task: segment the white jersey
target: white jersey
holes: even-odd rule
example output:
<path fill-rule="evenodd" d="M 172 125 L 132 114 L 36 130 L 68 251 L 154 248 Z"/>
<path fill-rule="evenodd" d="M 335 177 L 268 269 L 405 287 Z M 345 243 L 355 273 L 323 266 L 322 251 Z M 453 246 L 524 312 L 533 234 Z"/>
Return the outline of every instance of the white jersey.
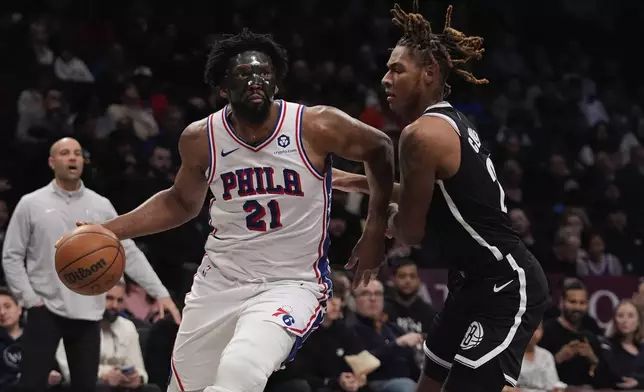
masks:
<path fill-rule="evenodd" d="M 329 157 L 324 173 L 319 173 L 312 165 L 306 155 L 301 137 L 304 105 L 279 100 L 280 114 L 274 130 L 265 140 L 256 146 L 248 145 L 236 135 L 228 118 L 229 106 L 207 117 L 207 126 L 210 151 L 210 168 L 206 174 L 214 197 L 210 204 L 210 223 L 214 230 L 208 237 L 205 247 L 207 255 L 223 276 L 244 282 L 291 280 L 313 282 L 320 285 L 320 290 L 324 292 L 330 288 L 330 272 L 327 255 L 330 240 L 328 229 L 331 199 L 331 166 Z"/>

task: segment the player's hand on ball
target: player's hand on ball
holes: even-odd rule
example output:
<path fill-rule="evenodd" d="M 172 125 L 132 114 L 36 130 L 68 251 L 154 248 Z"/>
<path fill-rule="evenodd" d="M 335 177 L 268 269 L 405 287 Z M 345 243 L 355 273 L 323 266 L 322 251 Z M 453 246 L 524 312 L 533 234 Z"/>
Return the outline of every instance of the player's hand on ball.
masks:
<path fill-rule="evenodd" d="M 72 233 L 70 232 L 66 232 L 62 237 L 57 240 L 55 244 L 55 248 L 58 248 L 61 243 L 65 240 L 70 237 Z M 81 221 L 77 221 L 76 224 L 77 228 L 78 227 L 91 224 L 92 223 Z"/>
<path fill-rule="evenodd" d="M 348 263 L 345 266 L 346 269 L 352 269 L 357 265 L 353 283 L 353 288 L 357 288 L 361 283 L 367 285 L 371 279 L 377 277 L 379 270 L 385 260 L 385 242 L 383 238 L 385 230 L 384 225 L 374 224 L 367 222 L 364 232 L 354 248 Z"/>

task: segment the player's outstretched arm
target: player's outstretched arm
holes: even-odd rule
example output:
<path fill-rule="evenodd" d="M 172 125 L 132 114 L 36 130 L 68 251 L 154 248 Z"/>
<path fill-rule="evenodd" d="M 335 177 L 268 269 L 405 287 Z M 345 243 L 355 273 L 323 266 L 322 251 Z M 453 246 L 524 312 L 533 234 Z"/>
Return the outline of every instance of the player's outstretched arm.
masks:
<path fill-rule="evenodd" d="M 333 168 L 332 172 L 333 184 L 333 189 L 340 190 L 346 192 L 357 192 L 367 194 L 369 194 L 369 187 L 367 177 L 364 175 L 347 172 L 339 169 Z M 395 203 L 399 203 L 400 197 L 400 184 L 395 182 L 394 181 L 392 193 L 391 202 Z"/>
<path fill-rule="evenodd" d="M 179 142 L 179 150 L 182 162 L 172 187 L 156 194 L 131 212 L 117 217 L 103 224 L 103 226 L 110 230 L 122 240 L 148 235 L 168 230 L 181 225 L 196 217 L 202 208 L 209 184 L 204 174 L 209 160 L 207 135 L 204 129 L 206 123 L 198 122 L 188 126 L 181 135 Z"/>
<path fill-rule="evenodd" d="M 458 136 L 447 122 L 439 118 L 433 117 L 422 117 L 402 130 L 399 142 L 400 188 L 399 210 L 389 220 L 390 226 L 387 230 L 399 241 L 408 245 L 415 245 L 421 242 L 425 234 L 426 217 L 432 198 L 436 179 L 440 178 L 448 159 L 457 153 L 460 160 L 460 143 Z"/>
<path fill-rule="evenodd" d="M 335 108 L 320 106 L 307 109 L 304 119 L 310 127 L 306 142 L 318 157 L 333 153 L 346 159 L 364 163 L 370 196 L 368 214 L 363 235 L 358 242 L 346 267 L 351 268 L 358 264 L 354 286 L 362 282 L 367 282 L 375 275 L 385 259 L 384 250 L 384 237 L 387 224 L 387 213 L 393 185 L 394 171 L 393 144 L 386 134 L 355 119 Z"/>

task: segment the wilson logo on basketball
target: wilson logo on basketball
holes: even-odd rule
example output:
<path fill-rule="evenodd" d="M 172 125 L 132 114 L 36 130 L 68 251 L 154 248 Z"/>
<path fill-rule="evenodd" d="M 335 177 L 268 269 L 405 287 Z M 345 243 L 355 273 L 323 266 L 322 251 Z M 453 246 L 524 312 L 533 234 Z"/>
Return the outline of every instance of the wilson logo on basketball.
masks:
<path fill-rule="evenodd" d="M 88 268 L 78 268 L 74 271 L 69 272 L 64 275 L 65 280 L 70 284 L 73 284 L 77 282 L 82 281 L 91 276 L 108 265 L 104 259 L 100 259 L 97 263 L 93 264 Z"/>

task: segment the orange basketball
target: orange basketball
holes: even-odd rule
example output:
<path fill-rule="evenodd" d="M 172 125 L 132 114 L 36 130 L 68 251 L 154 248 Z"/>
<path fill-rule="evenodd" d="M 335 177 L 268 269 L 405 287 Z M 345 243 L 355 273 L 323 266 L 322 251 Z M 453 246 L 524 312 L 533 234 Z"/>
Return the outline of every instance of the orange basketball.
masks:
<path fill-rule="evenodd" d="M 55 266 L 59 279 L 71 290 L 79 294 L 91 296 L 105 293 L 117 284 L 123 275 L 125 264 L 124 250 L 118 238 L 110 231 L 99 225 L 85 225 L 77 228 L 71 233 L 65 236 L 59 241 L 55 255 Z"/>

